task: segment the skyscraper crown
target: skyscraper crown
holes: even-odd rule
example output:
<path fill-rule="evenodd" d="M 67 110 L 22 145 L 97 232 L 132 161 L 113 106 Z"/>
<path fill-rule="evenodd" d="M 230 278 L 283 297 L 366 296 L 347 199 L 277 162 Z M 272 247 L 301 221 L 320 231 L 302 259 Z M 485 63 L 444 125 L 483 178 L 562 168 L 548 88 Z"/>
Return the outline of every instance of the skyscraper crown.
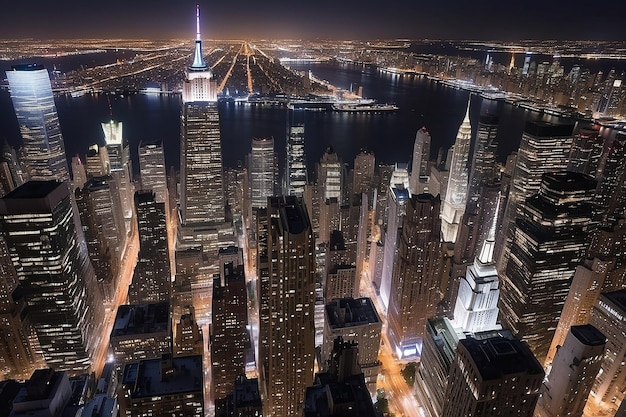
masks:
<path fill-rule="evenodd" d="M 194 56 L 193 62 L 189 69 L 191 71 L 207 71 L 208 67 L 203 57 L 202 50 L 202 45 L 200 31 L 200 12 L 199 5 L 196 5 L 196 36 Z"/>

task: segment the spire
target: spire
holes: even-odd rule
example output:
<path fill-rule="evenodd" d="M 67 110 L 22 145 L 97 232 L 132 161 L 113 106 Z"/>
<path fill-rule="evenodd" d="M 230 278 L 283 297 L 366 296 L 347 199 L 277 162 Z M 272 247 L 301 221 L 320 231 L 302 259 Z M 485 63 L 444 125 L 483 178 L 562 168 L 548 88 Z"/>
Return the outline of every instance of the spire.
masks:
<path fill-rule="evenodd" d="M 193 71 L 206 71 L 208 68 L 204 60 L 202 52 L 202 47 L 200 31 L 200 10 L 199 3 L 196 7 L 196 36 L 194 56 L 193 62 L 189 69 Z"/>
<path fill-rule="evenodd" d="M 493 255 L 495 244 L 495 234 L 500 204 L 500 198 L 502 194 L 498 193 L 496 210 L 495 209 L 491 227 L 490 228 L 487 238 L 483 244 L 481 251 L 478 257 L 478 261 L 483 264 L 488 264 L 493 262 Z"/>
<path fill-rule="evenodd" d="M 471 94 L 470 95 L 468 99 L 467 109 L 466 112 L 465 117 L 462 123 L 462 127 L 464 125 L 470 126 L 471 129 L 470 112 Z"/>

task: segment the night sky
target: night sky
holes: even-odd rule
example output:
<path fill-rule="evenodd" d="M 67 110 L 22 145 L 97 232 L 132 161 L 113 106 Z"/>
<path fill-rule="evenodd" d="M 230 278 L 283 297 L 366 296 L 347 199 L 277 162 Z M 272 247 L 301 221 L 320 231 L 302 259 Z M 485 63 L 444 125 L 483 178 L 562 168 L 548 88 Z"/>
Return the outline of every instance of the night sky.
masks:
<path fill-rule="evenodd" d="M 581 1 L 547 0 L 497 0 L 472 1 L 468 0 L 291 0 L 234 0 L 206 1 L 199 1 L 202 10 L 203 38 L 216 39 L 250 39 L 273 38 L 314 39 L 365 39 L 388 38 L 479 39 L 509 40 L 526 39 L 569 39 L 626 40 L 626 28 L 620 20 L 624 6 L 621 0 L 590 2 L 584 8 Z M 198 1 L 180 0 L 12 0 L 0 9 L 0 38 L 144 38 L 161 39 L 194 37 L 194 6 Z"/>

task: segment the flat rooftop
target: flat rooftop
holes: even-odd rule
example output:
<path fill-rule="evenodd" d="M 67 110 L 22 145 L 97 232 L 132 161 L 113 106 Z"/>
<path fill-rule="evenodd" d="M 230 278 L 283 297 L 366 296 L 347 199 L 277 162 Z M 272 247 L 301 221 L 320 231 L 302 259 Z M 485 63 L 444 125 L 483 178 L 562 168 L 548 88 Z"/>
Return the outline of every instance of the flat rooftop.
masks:
<path fill-rule="evenodd" d="M 338 328 L 363 325 L 374 323 L 380 323 L 380 318 L 371 299 L 367 297 L 361 298 L 344 298 L 334 300 L 326 304 L 325 308 L 327 317 L 331 328 Z"/>
<path fill-rule="evenodd" d="M 155 333 L 168 331 L 170 322 L 169 315 L 169 302 L 162 302 L 160 303 L 134 305 L 123 305 L 119 306 L 111 334 L 111 338 L 131 335 Z"/>
<path fill-rule="evenodd" d="M 137 363 L 132 363 L 125 366 L 121 382 L 125 385 L 133 385 L 131 392 L 131 398 L 140 398 L 183 393 L 198 393 L 202 396 L 203 386 L 202 355 L 189 356 L 172 358 L 168 359 L 170 363 L 166 365 L 161 362 L 167 359 L 157 359 L 143 360 Z"/>

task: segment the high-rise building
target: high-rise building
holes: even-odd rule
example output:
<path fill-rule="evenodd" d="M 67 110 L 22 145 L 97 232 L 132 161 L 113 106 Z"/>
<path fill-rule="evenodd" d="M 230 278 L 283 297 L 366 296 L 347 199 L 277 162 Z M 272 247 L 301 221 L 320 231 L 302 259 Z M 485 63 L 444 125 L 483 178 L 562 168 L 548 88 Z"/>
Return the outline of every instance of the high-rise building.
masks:
<path fill-rule="evenodd" d="M 314 347 L 315 265 L 315 244 L 309 217 L 301 200 L 293 196 L 269 198 L 265 218 L 259 220 L 259 242 L 267 242 L 259 247 L 259 315 L 260 319 L 259 340 L 259 364 L 264 402 L 264 415 L 270 417 L 289 417 L 298 415 L 303 411 L 305 388 L 313 383 Z"/>
<path fill-rule="evenodd" d="M 188 306 L 185 313 L 181 314 L 180 319 L 176 322 L 174 322 L 173 353 L 175 357 L 179 356 L 202 355 L 204 351 L 203 338 L 202 332 L 195 318 L 194 307 Z"/>
<path fill-rule="evenodd" d="M 249 182 L 251 194 L 251 201 L 253 209 L 267 206 L 267 198 L 273 196 L 277 178 L 275 166 L 274 141 L 273 138 L 253 138 L 252 143 L 252 147 L 249 162 Z"/>
<path fill-rule="evenodd" d="M 120 200 L 122 205 L 123 215 L 125 219 L 130 219 L 133 212 L 133 195 L 132 174 L 129 145 L 123 140 L 123 126 L 122 122 L 117 122 L 112 120 L 101 125 L 105 138 L 106 155 L 108 167 L 108 172 L 113 178 L 117 185 Z"/>
<path fill-rule="evenodd" d="M 345 341 L 357 342 L 359 350 L 359 364 L 364 375 L 366 384 L 370 392 L 374 394 L 376 390 L 376 383 L 381 364 L 378 359 L 378 353 L 380 346 L 380 339 L 382 328 L 382 322 L 371 299 L 367 298 L 343 298 L 328 302 L 325 307 L 324 336 L 322 350 L 322 364 L 321 368 L 326 369 L 327 363 L 330 359 L 335 339 L 340 336 Z"/>
<path fill-rule="evenodd" d="M 122 305 L 118 307 L 109 342 L 116 366 L 120 370 L 129 363 L 145 359 L 160 358 L 162 354 L 172 352 L 170 310 L 168 302 L 156 303 L 129 305 Z"/>
<path fill-rule="evenodd" d="M 469 169 L 469 154 L 471 142 L 470 103 L 468 100 L 468 105 L 465 117 L 460 126 L 455 143 L 449 170 L 449 174 L 446 193 L 442 201 L 441 223 L 442 231 L 442 238 L 444 242 L 455 242 L 459 224 L 464 213 L 467 201 L 468 191 Z"/>
<path fill-rule="evenodd" d="M 468 416 L 483 417 L 496 415 L 501 416 L 532 417 L 539 397 L 539 392 L 544 375 L 544 371 L 526 344 L 518 340 L 511 340 L 501 337 L 479 340 L 468 338 L 459 341 L 456 356 L 451 368 L 442 417 L 463 417 Z"/>
<path fill-rule="evenodd" d="M 626 193 L 624 190 L 624 183 L 626 180 L 626 135 L 618 133 L 608 147 L 605 154 L 602 159 L 603 161 L 599 170 L 598 178 L 599 182 L 596 194 L 596 204 L 598 212 L 598 217 L 603 224 L 613 225 L 623 216 L 626 209 Z"/>
<path fill-rule="evenodd" d="M 587 246 L 588 230 L 592 217 L 592 201 L 597 181 L 585 174 L 565 171 L 565 172 L 543 174 L 539 193 L 527 199 L 522 208 L 522 217 L 517 220 L 511 252 L 501 283 L 500 311 L 503 325 L 511 330 L 515 336 L 527 341 L 535 356 L 543 363 L 546 357 L 566 299 L 576 267 L 582 261 Z"/>
<path fill-rule="evenodd" d="M 17 273 L 20 297 L 25 303 L 24 313 L 28 315 L 36 332 L 43 355 L 49 367 L 74 373 L 88 372 L 100 338 L 100 329 L 103 322 L 104 310 L 101 297 L 91 264 L 85 253 L 80 249 L 74 223 L 68 186 L 56 181 L 30 181 L 19 187 L 0 200 L 0 223 L 11 259 Z"/>
<path fill-rule="evenodd" d="M 168 208 L 168 197 L 166 171 L 163 145 L 161 141 L 141 141 L 139 145 L 138 153 L 141 177 L 141 186 L 143 190 L 153 190 L 156 202 L 161 203 L 165 203 Z"/>
<path fill-rule="evenodd" d="M 373 186 L 373 179 L 375 171 L 375 157 L 373 153 L 365 151 L 361 151 L 355 158 L 354 163 L 352 187 L 352 194 L 360 194 L 364 192 L 368 192 Z"/>
<path fill-rule="evenodd" d="M 441 229 L 439 215 L 440 199 L 429 194 L 412 195 L 407 202 L 404 224 L 399 238 L 398 249 L 395 259 L 387 318 L 389 342 L 399 358 L 411 357 L 419 354 L 425 330 L 426 319 L 434 315 L 437 303 L 441 300 L 441 294 L 438 290 L 440 273 L 442 266 L 442 254 L 440 238 Z"/>
<path fill-rule="evenodd" d="M 164 302 L 169 302 L 171 295 L 171 271 L 169 253 L 169 243 L 167 231 L 165 203 L 156 201 L 156 194 L 151 191 L 136 191 L 135 196 L 135 205 L 139 239 L 139 250 L 137 262 L 128 294 L 129 302 L 133 304 Z"/>
<path fill-rule="evenodd" d="M 324 299 L 330 300 L 348 297 L 354 297 L 358 296 L 359 290 L 359 278 L 356 273 L 357 269 L 355 263 L 356 255 L 353 244 L 346 244 L 343 235 L 341 231 L 336 230 L 331 233 L 330 239 L 326 248 L 326 276 L 324 290 Z"/>
<path fill-rule="evenodd" d="M 286 182 L 285 195 L 294 195 L 299 197 L 303 196 L 305 186 L 307 182 L 307 173 L 304 136 L 305 128 L 303 124 L 293 124 L 289 126 L 287 144 L 287 158 L 285 178 Z"/>
<path fill-rule="evenodd" d="M 110 302 L 115 294 L 116 286 L 116 279 L 119 271 L 120 261 L 116 252 L 110 245 L 114 244 L 106 237 L 104 229 L 106 226 L 99 214 L 100 207 L 97 200 L 88 187 L 84 187 L 75 189 L 75 198 L 81 222 L 83 235 L 87 246 L 87 252 L 95 272 L 97 281 L 101 291 L 104 301 Z"/>
<path fill-rule="evenodd" d="M 541 391 L 540 406 L 551 417 L 559 417 L 564 416 L 581 417 L 588 397 L 601 365 L 606 341 L 606 337 L 592 325 L 571 326 L 563 345 L 559 347 L 549 372 L 546 376 Z"/>
<path fill-rule="evenodd" d="M 388 220 L 384 243 L 384 251 L 382 263 L 382 269 L 380 281 L 380 291 L 383 304 L 388 308 L 390 296 L 392 289 L 392 280 L 397 254 L 399 237 L 403 226 L 410 194 L 409 190 L 404 188 L 398 188 L 392 187 L 387 196 L 388 210 Z"/>
<path fill-rule="evenodd" d="M 72 168 L 72 180 L 74 189 L 82 188 L 87 181 L 87 175 L 84 163 L 81 159 L 77 154 L 76 156 L 72 157 L 71 170 Z"/>
<path fill-rule="evenodd" d="M 454 310 L 454 323 L 466 331 L 474 333 L 494 329 L 498 318 L 499 280 L 493 257 L 495 241 L 495 221 L 493 221 L 489 237 L 485 240 L 479 256 L 474 259 L 474 263 L 467 267 L 467 274 L 460 279 L 457 299 Z"/>
<path fill-rule="evenodd" d="M 224 398 L 233 391 L 237 377 L 245 372 L 246 363 L 245 358 L 246 350 L 250 343 L 249 335 L 246 329 L 248 306 L 242 254 L 241 249 L 234 247 L 220 251 L 219 259 L 221 272 L 219 277 L 214 278 L 212 304 L 212 323 L 210 327 L 210 339 L 212 386 L 211 384 L 212 396 L 216 401 Z"/>
<path fill-rule="evenodd" d="M 626 371 L 624 361 L 626 353 L 626 289 L 601 294 L 591 316 L 590 323 L 607 337 L 605 354 L 599 371 L 591 391 L 591 397 L 598 406 L 607 410 L 617 408 L 624 400 L 625 394 L 623 389 L 626 379 Z"/>
<path fill-rule="evenodd" d="M 6 72 L 10 93 L 22 138 L 21 161 L 27 178 L 31 180 L 47 180 L 70 181 L 64 143 L 60 127 L 48 72 L 44 67 L 36 64 L 16 65 L 11 70 Z"/>
<path fill-rule="evenodd" d="M 598 170 L 601 156 L 603 152 L 604 139 L 600 135 L 598 130 L 591 128 L 582 128 L 574 135 L 569 160 L 569 165 L 567 169 L 571 171 L 582 172 L 590 175 L 598 179 Z"/>
<path fill-rule="evenodd" d="M 343 182 L 343 165 L 338 156 L 332 147 L 329 147 L 323 155 L 318 165 L 317 174 L 317 184 L 321 187 L 323 202 L 335 197 L 340 204 L 342 202 Z"/>
<path fill-rule="evenodd" d="M 224 223 L 224 197 L 222 177 L 223 171 L 216 83 L 212 78 L 212 72 L 203 59 L 199 23 L 199 6 L 197 12 L 197 32 L 193 63 L 188 68 L 187 75 L 183 85 L 183 106 L 181 116 L 181 185 L 180 190 L 181 220 L 184 225 L 198 223 Z"/>
<path fill-rule="evenodd" d="M 410 189 L 413 194 L 420 194 L 428 191 L 429 166 L 431 137 L 425 126 L 417 131 L 413 149 L 412 166 L 410 177 Z"/>
<path fill-rule="evenodd" d="M 585 259 L 584 263 L 577 265 L 568 294 L 563 307 L 559 321 L 544 365 L 548 366 L 551 363 L 559 347 L 562 346 L 571 327 L 577 325 L 583 325 L 589 323 L 593 307 L 596 303 L 601 292 L 606 278 L 615 263 L 615 259 L 604 259 L 595 258 L 591 259 Z"/>
<path fill-rule="evenodd" d="M 122 372 L 121 385 L 118 391 L 118 396 L 121 416 L 135 417 L 139 416 L 152 415 L 180 417 L 204 417 L 204 391 L 202 361 L 202 356 L 188 356 L 172 358 L 170 353 L 156 359 L 149 359 L 127 364 Z"/>
<path fill-rule="evenodd" d="M 521 207 L 526 199 L 539 191 L 543 174 L 547 172 L 555 172 L 567 169 L 572 140 L 573 124 L 555 124 L 544 122 L 528 122 L 525 127 L 512 174 L 511 184 L 502 223 L 496 244 L 496 255 L 498 271 L 503 274 L 513 238 L 516 219 L 521 215 Z"/>
<path fill-rule="evenodd" d="M 16 152 L 5 140 L 1 146 L 0 155 L 0 192 L 2 196 L 4 196 L 17 187 L 23 184 L 24 180 L 22 170 L 18 161 Z"/>
<path fill-rule="evenodd" d="M 470 175 L 469 176 L 468 201 L 477 202 L 480 196 L 480 187 L 487 184 L 492 184 L 496 178 L 496 154 L 498 145 L 496 139 L 499 120 L 497 116 L 485 114 L 480 116 L 472 158 Z"/>

